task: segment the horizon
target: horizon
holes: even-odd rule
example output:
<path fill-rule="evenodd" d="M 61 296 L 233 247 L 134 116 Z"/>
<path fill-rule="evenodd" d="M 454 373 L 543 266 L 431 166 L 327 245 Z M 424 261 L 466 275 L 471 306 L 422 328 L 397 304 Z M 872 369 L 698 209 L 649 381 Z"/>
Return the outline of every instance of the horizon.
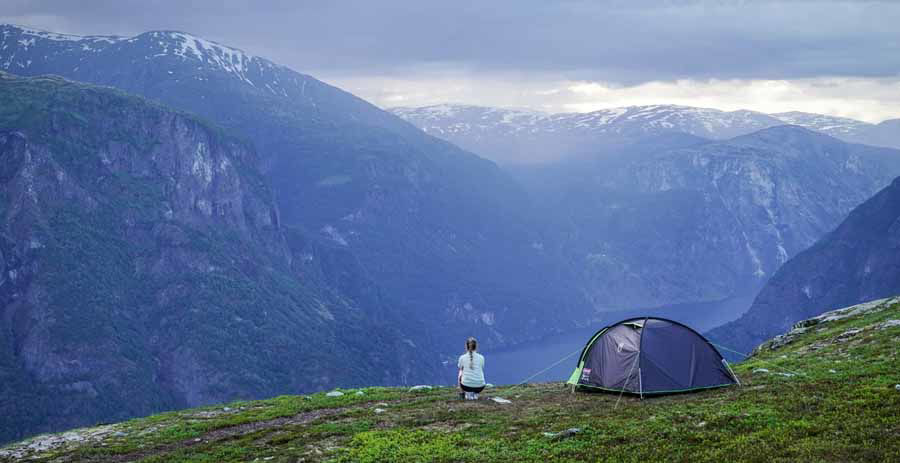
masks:
<path fill-rule="evenodd" d="M 877 120 L 868 120 L 824 112 L 814 112 L 797 109 L 788 109 L 771 112 L 762 111 L 748 107 L 727 108 L 679 103 L 675 103 L 665 100 L 624 105 L 605 105 L 596 103 L 585 106 L 577 106 L 568 111 L 552 111 L 542 108 L 523 106 L 486 105 L 475 102 L 461 101 L 444 101 L 413 105 L 402 104 L 394 105 L 382 105 L 366 97 L 355 92 L 351 93 L 384 110 L 391 110 L 407 108 L 414 109 L 420 109 L 443 106 L 470 107 L 539 113 L 547 115 L 580 114 L 588 114 L 612 109 L 643 107 L 664 106 L 694 109 L 714 110 L 728 113 L 742 111 L 749 111 L 771 116 L 789 113 L 799 113 L 811 115 L 820 115 L 866 123 L 876 125 L 883 122 L 900 118 L 900 113 Z M 97 37 L 127 40 L 148 33 L 175 33 L 189 35 L 213 43 L 220 46 L 238 51 L 252 57 L 257 57 L 271 62 L 278 65 L 284 65 L 271 58 L 250 53 L 238 46 L 210 39 L 189 31 L 170 29 L 152 29 L 143 31 L 133 35 L 99 34 L 77 34 L 50 30 L 35 25 L 7 22 L 0 25 L 16 27 L 24 30 L 56 35 L 84 38 Z M 346 91 L 351 91 L 338 83 L 328 81 L 313 74 L 308 74 L 312 77 Z M 306 73 L 289 66 L 288 67 L 298 73 Z"/>

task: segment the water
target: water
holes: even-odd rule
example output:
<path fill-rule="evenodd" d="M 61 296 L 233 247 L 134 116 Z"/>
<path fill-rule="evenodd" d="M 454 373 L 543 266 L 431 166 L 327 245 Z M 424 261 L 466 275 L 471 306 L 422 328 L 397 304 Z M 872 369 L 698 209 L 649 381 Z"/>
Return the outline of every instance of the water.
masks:
<path fill-rule="evenodd" d="M 487 381 L 494 384 L 516 384 L 537 373 L 563 358 L 569 356 L 566 360 L 533 378 L 529 382 L 563 381 L 567 379 L 574 369 L 580 353 L 591 336 L 603 326 L 574 330 L 568 333 L 547 338 L 538 342 L 492 353 L 488 352 L 482 353 L 485 357 L 485 373 Z"/>

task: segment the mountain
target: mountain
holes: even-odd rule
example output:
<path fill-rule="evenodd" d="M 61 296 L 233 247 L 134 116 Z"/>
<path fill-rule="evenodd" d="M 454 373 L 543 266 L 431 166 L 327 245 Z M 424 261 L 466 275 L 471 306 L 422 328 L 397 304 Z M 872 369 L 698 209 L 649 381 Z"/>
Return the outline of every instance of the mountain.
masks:
<path fill-rule="evenodd" d="M 792 112 L 775 113 L 770 115 L 788 124 L 800 126 L 838 138 L 846 140 L 857 140 L 860 135 L 868 130 L 873 124 L 853 119 L 805 112 L 792 111 Z"/>
<path fill-rule="evenodd" d="M 878 146 L 900 148 L 900 119 L 886 120 L 878 124 L 873 124 L 851 119 L 817 114 L 798 112 L 786 112 L 771 115 L 789 124 L 798 125 L 836 137 L 846 141 Z"/>
<path fill-rule="evenodd" d="M 781 124 L 780 120 L 761 113 L 746 111 L 727 112 L 711 109 L 668 105 L 636 106 L 601 110 L 588 113 L 572 113 L 548 114 L 539 112 L 459 105 L 437 105 L 418 108 L 398 107 L 390 111 L 429 133 L 501 163 L 539 163 L 574 157 L 601 154 L 605 151 L 627 145 L 642 138 L 674 133 L 684 133 L 708 139 L 725 139 Z"/>
<path fill-rule="evenodd" d="M 529 384 L 486 389 L 479 401 L 457 401 L 455 389 L 447 387 L 418 390 L 373 387 L 341 390 L 336 398 L 323 392 L 302 396 L 293 395 L 262 401 L 228 403 L 36 437 L 0 448 L 0 461 L 84 461 L 244 462 L 249 461 L 432 462 L 661 461 L 680 460 L 702 462 L 741 461 L 893 461 L 900 452 L 900 440 L 894 438 L 900 397 L 896 384 L 896 340 L 900 333 L 900 298 L 891 298 L 833 312 L 801 323 L 816 329 L 791 331 L 789 344 L 773 343 L 745 362 L 731 366 L 743 385 L 642 400 L 613 393 L 572 393 L 560 383 Z M 506 398 L 510 403 L 495 403 L 493 398 Z"/>
<path fill-rule="evenodd" d="M 53 77 L 18 78 L 2 73 L 0 77 L 0 267 L 0 398 L 0 440 L 175 408 L 350 384 L 395 383 L 416 369 L 417 378 L 428 377 L 430 356 L 407 348 L 410 341 L 400 330 L 411 325 L 380 306 L 359 307 L 359 302 L 316 278 L 299 274 L 281 224 L 281 215 L 250 145 L 194 117 L 108 88 L 93 87 Z M 335 358 L 357 359 L 335 366 Z"/>
<path fill-rule="evenodd" d="M 859 142 L 879 146 L 886 146 L 900 148 L 900 119 L 886 120 L 867 129 L 858 137 Z"/>
<path fill-rule="evenodd" d="M 21 75 L 58 74 L 70 79 L 116 87 L 204 117 L 249 141 L 260 155 L 263 172 L 273 191 L 296 263 L 307 263 L 340 291 L 358 293 L 362 304 L 387 304 L 408 320 L 422 320 L 434 335 L 428 348 L 450 357 L 464 337 L 473 334 L 496 345 L 520 341 L 574 324 L 569 317 L 557 317 L 543 310 L 551 303 L 564 313 L 573 313 L 580 301 L 557 277 L 541 274 L 546 259 L 531 246 L 537 240 L 526 214 L 528 196 L 494 164 L 426 134 L 401 119 L 343 91 L 259 57 L 181 32 L 148 32 L 131 38 L 69 36 L 11 26 L 1 27 L 0 65 Z"/>
<path fill-rule="evenodd" d="M 900 177 L 875 195 L 857 207 L 831 232 L 784 264 L 762 289 L 748 312 L 739 319 L 712 331 L 709 335 L 747 352 L 764 340 L 786 329 L 799 320 L 817 315 L 827 310 L 900 293 L 900 187 Z"/>
<path fill-rule="evenodd" d="M 647 140 L 647 146 L 638 145 L 613 156 L 547 166 L 519 167 L 516 174 L 528 188 L 544 198 L 537 203 L 541 214 L 548 222 L 544 251 L 565 267 L 597 314 L 628 308 L 649 310 L 667 309 L 663 315 L 685 321 L 710 327 L 735 319 L 749 307 L 757 291 L 791 257 L 805 249 L 838 224 L 846 214 L 900 174 L 900 151 L 845 143 L 834 138 L 794 126 L 778 126 L 729 140 L 712 142 L 684 136 Z"/>
<path fill-rule="evenodd" d="M 669 134 L 681 133 L 708 139 L 720 140 L 748 134 L 762 129 L 780 125 L 796 125 L 849 142 L 896 148 L 900 148 L 900 120 L 886 121 L 878 125 L 847 118 L 800 112 L 767 114 L 744 110 L 727 112 L 714 109 L 669 105 L 635 106 L 607 109 L 586 113 L 567 113 L 551 114 L 535 111 L 495 108 L 465 105 L 444 104 L 424 107 L 396 107 L 390 111 L 431 134 L 505 165 L 551 162 L 574 157 L 594 157 L 619 151 L 639 140 Z"/>

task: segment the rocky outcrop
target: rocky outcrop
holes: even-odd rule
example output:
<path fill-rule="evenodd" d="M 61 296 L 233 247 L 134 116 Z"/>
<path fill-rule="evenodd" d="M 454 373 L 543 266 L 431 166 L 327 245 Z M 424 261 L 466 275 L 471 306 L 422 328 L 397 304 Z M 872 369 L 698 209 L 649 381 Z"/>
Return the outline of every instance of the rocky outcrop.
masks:
<path fill-rule="evenodd" d="M 829 311 L 817 316 L 796 322 L 788 332 L 778 335 L 756 347 L 750 355 L 756 355 L 767 350 L 776 350 L 791 343 L 800 338 L 812 329 L 817 330 L 821 329 L 823 324 L 869 313 L 881 311 L 900 302 L 900 297 L 893 297 L 876 300 L 840 309 Z M 833 342 L 842 342 L 860 333 L 862 329 L 850 329 L 833 338 Z M 894 320 L 889 320 L 873 327 L 877 329 L 884 329 L 900 325 L 900 321 Z"/>

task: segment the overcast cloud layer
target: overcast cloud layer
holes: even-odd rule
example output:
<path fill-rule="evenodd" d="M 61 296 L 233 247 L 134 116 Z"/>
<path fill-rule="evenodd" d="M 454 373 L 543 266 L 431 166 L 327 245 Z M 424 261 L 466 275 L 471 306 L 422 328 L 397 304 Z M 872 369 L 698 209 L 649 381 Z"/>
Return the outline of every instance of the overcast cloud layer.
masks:
<path fill-rule="evenodd" d="M 181 30 L 244 49 L 345 88 L 382 106 L 415 105 L 448 102 L 523 107 L 553 111 L 581 111 L 632 104 L 672 103 L 733 109 L 744 108 L 769 112 L 797 110 L 831 113 L 875 122 L 900 115 L 900 2 L 826 1 L 763 2 L 712 1 L 624 2 L 519 0 L 432 2 L 423 0 L 279 2 L 249 1 L 40 1 L 2 0 L 0 20 L 67 33 L 133 35 L 149 30 Z"/>

